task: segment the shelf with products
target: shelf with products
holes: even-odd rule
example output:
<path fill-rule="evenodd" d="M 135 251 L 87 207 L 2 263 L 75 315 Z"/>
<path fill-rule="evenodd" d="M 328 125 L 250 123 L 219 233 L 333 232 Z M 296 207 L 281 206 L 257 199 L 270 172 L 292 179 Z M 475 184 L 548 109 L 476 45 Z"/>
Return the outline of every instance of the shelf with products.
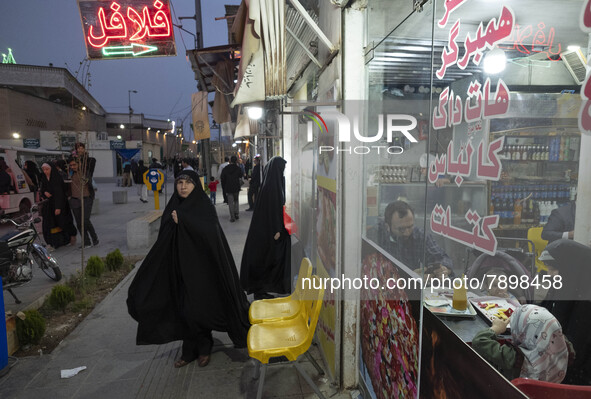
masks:
<path fill-rule="evenodd" d="M 499 155 L 503 168 L 501 181 L 489 183 L 489 214 L 499 215 L 499 230 L 505 231 L 510 230 L 519 231 L 545 224 L 553 210 L 575 199 L 576 194 L 580 140 L 580 133 L 563 131 L 559 132 L 550 131 L 546 134 L 520 131 L 491 132 L 491 140 L 504 136 L 505 140 L 504 148 Z"/>

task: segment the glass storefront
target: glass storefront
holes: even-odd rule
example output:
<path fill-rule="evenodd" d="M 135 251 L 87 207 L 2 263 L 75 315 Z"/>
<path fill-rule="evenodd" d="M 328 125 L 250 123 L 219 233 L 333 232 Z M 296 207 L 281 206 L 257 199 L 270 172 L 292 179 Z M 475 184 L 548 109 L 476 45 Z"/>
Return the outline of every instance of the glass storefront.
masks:
<path fill-rule="evenodd" d="M 557 279 L 537 257 L 548 243 L 558 238 L 574 238 L 574 202 L 577 196 L 581 138 L 577 119 L 581 105 L 580 91 L 586 72 L 587 35 L 577 26 L 584 1 L 520 1 L 454 0 L 425 2 L 421 11 L 410 8 L 411 1 L 370 1 L 367 14 L 367 102 L 363 108 L 368 137 L 384 130 L 381 153 L 374 148 L 363 156 L 363 240 L 360 277 L 376 278 L 380 288 L 362 290 L 360 308 L 360 379 L 368 396 L 378 398 L 407 397 L 497 397 L 502 393 L 513 397 L 520 394 L 468 346 L 475 333 L 490 326 L 489 303 L 514 310 L 522 304 L 551 299 Z M 577 321 L 549 306 L 562 325 L 564 333 L 582 353 L 586 344 L 573 329 Z M 466 310 L 453 309 L 454 281 L 464 277 L 487 283 L 476 285 L 467 279 Z M 564 381 L 571 384 L 590 384 L 585 373 L 590 361 L 584 356 L 570 369 Z M 389 280 L 400 281 L 420 277 L 425 281 L 435 276 L 427 290 L 410 286 L 386 289 Z M 551 231 L 560 209 L 572 219 L 557 231 Z M 393 129 L 391 141 L 385 136 L 390 126 L 413 126 L 410 137 L 401 129 Z M 447 277 L 453 285 L 444 286 Z"/>

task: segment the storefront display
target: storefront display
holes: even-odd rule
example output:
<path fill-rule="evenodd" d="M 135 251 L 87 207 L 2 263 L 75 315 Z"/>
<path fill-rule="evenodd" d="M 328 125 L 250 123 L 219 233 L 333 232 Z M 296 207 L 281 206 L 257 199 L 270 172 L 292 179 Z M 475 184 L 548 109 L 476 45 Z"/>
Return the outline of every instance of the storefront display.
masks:
<path fill-rule="evenodd" d="M 427 261 L 405 264 L 395 251 L 386 254 L 391 243 L 401 239 L 391 229 L 410 227 L 391 226 L 385 216 L 386 207 L 394 201 L 405 201 L 414 211 L 414 227 L 425 233 L 425 244 L 435 242 L 453 261 L 453 276 L 462 276 L 478 258 L 491 272 L 534 282 L 542 278 L 534 268 L 533 242 L 527 239 L 529 230 L 535 226 L 538 237 L 555 209 L 575 201 L 581 188 L 580 169 L 582 139 L 577 120 L 581 109 L 580 91 L 583 80 L 576 72 L 585 69 L 576 47 L 588 48 L 588 36 L 571 27 L 583 11 L 583 1 L 553 2 L 486 2 L 471 0 L 427 2 L 391 24 L 383 17 L 408 8 L 401 2 L 369 1 L 368 37 L 370 49 L 367 53 L 368 100 L 386 103 L 393 100 L 398 106 L 367 107 L 367 132 L 376 131 L 371 121 L 374 113 L 407 113 L 419 120 L 428 119 L 428 130 L 423 124 L 418 142 L 404 147 L 404 153 L 396 156 L 368 155 L 364 157 L 364 246 L 371 246 L 379 255 L 363 254 L 361 277 L 370 272 L 376 275 L 426 277 Z M 405 309 L 387 304 L 387 294 L 370 291 L 361 294 L 362 327 L 361 342 L 361 379 L 368 388 L 368 397 L 393 397 L 400 392 L 412 396 L 414 379 L 407 377 L 404 385 L 397 383 L 412 364 L 414 350 L 389 357 L 388 328 L 401 325 L 400 320 L 408 320 L 403 329 L 406 338 L 414 337 L 414 325 L 423 330 L 419 355 L 422 365 L 418 397 L 456 397 L 489 397 L 491 388 L 477 385 L 461 390 L 453 378 L 455 367 L 477 369 L 485 375 L 492 370 L 487 363 L 474 360 L 467 344 L 475 332 L 451 321 L 434 296 L 422 295 L 432 300 L 418 312 L 413 301 L 401 301 Z M 523 287 L 529 300 L 542 300 L 546 293 L 535 285 Z M 499 269 L 497 253 L 509 257 L 520 270 L 519 276 L 511 267 Z M 510 382 L 501 378 L 496 389 L 506 389 L 509 396 L 516 395 Z M 454 355 L 432 355 L 438 345 L 454 349 Z M 483 297 L 488 292 L 467 287 L 469 298 Z M 378 241 L 371 236 L 379 226 L 384 237 Z M 436 363 L 441 382 L 429 374 Z M 483 319 L 479 308 L 465 316 Z M 462 353 L 462 366 L 453 362 Z M 418 162 L 421 157 L 428 160 L 426 167 Z M 436 318 L 429 309 L 441 309 Z M 536 241 L 536 252 L 544 244 Z"/>

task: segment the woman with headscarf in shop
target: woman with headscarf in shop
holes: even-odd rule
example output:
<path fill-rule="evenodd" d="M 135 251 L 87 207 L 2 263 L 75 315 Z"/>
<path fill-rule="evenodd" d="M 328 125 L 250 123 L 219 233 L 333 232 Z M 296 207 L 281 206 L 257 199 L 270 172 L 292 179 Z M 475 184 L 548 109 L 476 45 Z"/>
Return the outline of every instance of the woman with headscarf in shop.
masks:
<path fill-rule="evenodd" d="M 42 164 L 42 173 L 40 177 L 40 193 L 42 200 L 44 200 L 42 207 L 42 229 L 45 242 L 49 245 L 54 248 L 68 244 L 75 245 L 77 232 L 74 226 L 72 216 L 67 198 L 65 185 L 63 180 L 56 169 L 47 163 Z"/>
<path fill-rule="evenodd" d="M 564 334 L 572 343 L 576 352 L 576 358 L 565 379 L 565 383 L 575 385 L 591 385 L 591 318 L 588 313 L 591 308 L 591 292 L 589 288 L 591 284 L 591 247 L 570 239 L 560 239 L 549 243 L 539 257 L 548 268 L 548 275 L 544 275 L 544 281 L 550 282 L 551 286 L 542 305 L 555 315 L 562 326 Z"/>
<path fill-rule="evenodd" d="M 263 182 L 257 198 L 243 253 L 240 274 L 241 284 L 248 294 L 253 293 L 255 299 L 273 298 L 268 292 L 283 294 L 289 293 L 291 289 L 291 269 L 290 265 L 291 253 L 291 241 L 290 236 L 284 225 L 283 212 L 283 207 L 285 203 L 285 183 L 284 172 L 286 161 L 282 158 L 276 155 L 265 165 Z"/>
<path fill-rule="evenodd" d="M 239 282 L 237 270 L 229 247 L 221 227 L 214 207 L 202 188 L 198 175 L 194 171 L 182 170 L 175 180 L 175 191 L 163 213 L 158 238 L 140 267 L 129 289 L 127 304 L 129 313 L 138 323 L 136 341 L 137 345 L 162 344 L 177 340 L 183 340 L 181 357 L 173 364 L 178 369 L 197 359 L 199 367 L 205 367 L 209 362 L 213 343 L 212 330 L 227 332 L 236 348 L 245 347 L 247 333 L 250 326 L 248 315 L 249 304 Z"/>

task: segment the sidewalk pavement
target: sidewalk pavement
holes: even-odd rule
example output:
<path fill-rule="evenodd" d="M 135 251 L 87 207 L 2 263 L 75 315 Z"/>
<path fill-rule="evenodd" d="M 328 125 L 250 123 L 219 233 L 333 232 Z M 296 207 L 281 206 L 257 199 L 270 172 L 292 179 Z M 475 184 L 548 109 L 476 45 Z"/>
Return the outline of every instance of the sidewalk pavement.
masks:
<path fill-rule="evenodd" d="M 128 314 L 125 302 L 129 285 L 137 270 L 137 266 L 51 354 L 22 358 L 0 379 L 0 397 L 4 399 L 21 398 L 60 398 L 108 399 L 132 398 L 255 398 L 258 381 L 253 379 L 256 361 L 249 359 L 246 349 L 234 349 L 226 333 L 214 333 L 214 347 L 210 364 L 202 369 L 195 362 L 177 370 L 172 365 L 180 356 L 181 341 L 163 345 L 135 346 L 135 337 L 137 324 Z M 296 399 L 317 397 L 292 365 L 276 364 L 268 367 L 263 398 L 283 398 Z M 101 242 L 97 249 L 102 257 L 109 251 L 112 244 L 125 254 L 130 253 L 121 245 L 121 230 L 125 231 L 120 212 L 142 212 L 139 200 L 125 205 L 104 206 L 101 198 L 101 213 L 94 218 Z M 219 202 L 216 206 L 219 218 L 238 268 L 252 213 L 246 211 L 246 190 L 242 190 L 240 197 L 240 220 L 230 224 L 227 207 Z M 324 377 L 318 375 L 314 367 L 306 360 L 301 364 L 327 398 L 345 399 L 351 396 L 346 393 L 338 393 Z M 77 368 L 84 365 L 87 369 L 68 379 L 60 379 L 60 370 Z M 322 364 L 317 348 L 312 348 L 312 354 Z M 111 184 L 109 190 L 121 189 Z M 135 193 L 135 187 L 131 187 L 129 195 Z M 72 248 L 73 257 L 79 254 Z M 88 254 L 94 254 L 92 247 Z"/>

